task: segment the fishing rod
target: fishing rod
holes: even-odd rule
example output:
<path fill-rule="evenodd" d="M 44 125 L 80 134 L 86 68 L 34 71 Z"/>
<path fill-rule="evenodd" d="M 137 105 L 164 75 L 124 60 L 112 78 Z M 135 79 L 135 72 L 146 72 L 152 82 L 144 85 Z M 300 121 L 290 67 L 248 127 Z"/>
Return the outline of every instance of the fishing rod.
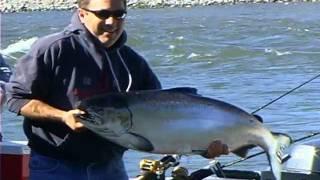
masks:
<path fill-rule="evenodd" d="M 315 76 L 306 81 L 294 88 L 287 92 L 283 94 L 277 98 L 264 105 L 260 107 L 256 110 L 251 113 L 254 114 L 272 104 L 282 98 L 286 96 L 296 90 L 307 84 L 316 79 L 320 77 L 320 74 L 319 74 Z M 226 164 L 221 166 L 221 168 L 223 168 L 228 167 L 233 165 L 244 161 L 265 153 L 265 151 L 262 151 L 244 158 L 241 158 L 237 160 Z M 294 143 L 310 138 L 320 134 L 320 130 L 319 132 L 312 133 L 306 136 L 304 136 L 295 140 L 293 140 L 293 144 Z"/>
<path fill-rule="evenodd" d="M 190 180 L 197 180 L 204 179 L 214 174 L 218 177 L 221 178 L 234 178 L 239 179 L 237 178 L 244 179 L 249 179 L 260 180 L 262 176 L 258 173 L 253 171 L 233 170 L 228 170 L 222 169 L 231 166 L 257 156 L 265 153 L 265 151 L 261 151 L 261 152 L 256 153 L 245 158 L 242 158 L 232 162 L 222 165 L 221 165 L 219 161 L 215 160 L 211 161 L 207 167 L 206 165 L 206 167 L 193 172 L 188 176 Z M 319 131 L 297 139 L 293 140 L 293 143 L 295 143 L 306 139 L 320 134 L 320 131 Z M 287 155 L 282 159 L 282 163 L 283 162 L 289 159 L 290 157 L 291 156 Z"/>
<path fill-rule="evenodd" d="M 316 79 L 320 77 L 320 74 L 319 74 L 315 76 L 306 81 L 294 88 L 275 99 L 253 111 L 252 114 L 254 114 L 272 104 L 282 98 L 286 96 L 296 90 L 307 84 Z M 261 151 L 261 152 L 256 153 L 246 157 L 245 158 L 241 158 L 235 161 L 227 163 L 228 164 L 221 165 L 220 169 L 221 168 L 223 168 L 228 167 L 233 165 L 244 161 L 260 155 L 265 153 L 265 151 Z M 315 132 L 297 139 L 295 140 L 293 140 L 292 144 L 298 142 L 315 136 L 320 134 L 320 130 L 319 132 Z M 259 116 L 258 117 L 259 119 Z"/>
<path fill-rule="evenodd" d="M 286 96 L 296 90 L 307 84 L 316 79 L 320 77 L 320 74 L 319 74 L 315 76 L 303 83 L 287 92 L 283 94 L 277 98 L 264 105 L 260 107 L 251 113 L 254 114 L 270 105 L 282 98 Z"/>
<path fill-rule="evenodd" d="M 229 172 L 227 171 L 229 170 L 222 170 L 222 169 L 236 164 L 252 158 L 260 155 L 266 153 L 265 151 L 262 151 L 251 155 L 244 158 L 241 158 L 235 161 L 227 163 L 228 164 L 220 165 L 219 161 L 214 160 L 209 167 L 210 168 L 200 169 L 190 174 L 189 179 L 203 179 L 213 174 L 217 174 L 218 177 L 226 177 L 225 173 L 233 173 L 233 169 Z M 277 98 L 262 106 L 256 110 L 251 113 L 254 115 L 259 111 L 274 103 L 275 102 L 291 93 L 296 90 L 309 83 L 320 76 L 320 74 L 318 74 L 307 81 L 294 88 L 287 92 L 283 94 Z M 315 132 L 292 141 L 292 144 L 301 141 L 315 136 L 320 134 L 320 130 L 319 132 Z M 249 179 L 259 179 L 260 176 L 256 173 L 254 173 L 250 171 L 248 171 L 244 172 L 245 176 L 243 177 L 248 177 L 248 175 L 252 176 L 253 177 Z M 291 156 L 286 156 L 283 160 L 283 161 L 289 158 Z M 262 119 L 260 119 L 260 115 L 256 117 L 262 121 Z M 188 175 L 186 172 L 186 177 L 188 177 Z"/>
<path fill-rule="evenodd" d="M 172 172 L 172 174 L 176 173 L 176 175 L 182 175 L 180 179 L 185 179 L 196 180 L 203 179 L 212 175 L 212 174 L 216 174 L 219 177 L 224 177 L 231 176 L 237 174 L 237 177 L 242 177 L 246 179 L 250 178 L 251 179 L 260 179 L 260 175 L 258 173 L 250 171 L 227 170 L 222 169 L 244 161 L 265 153 L 265 151 L 261 151 L 261 152 L 256 153 L 245 158 L 242 158 L 238 160 L 222 165 L 217 161 L 215 160 L 211 161 L 209 167 L 204 168 L 193 172 L 189 175 L 188 176 L 188 172 L 185 168 L 177 166 L 179 163 L 180 156 L 176 156 L 168 155 L 160 160 L 164 163 L 170 162 L 170 164 L 165 165 L 165 168 L 162 173 L 164 173 L 167 168 L 176 166 L 176 167 Z M 140 168 L 141 168 L 143 164 L 143 170 L 147 170 L 147 172 L 151 172 L 155 165 L 156 165 L 155 161 L 145 160 L 143 160 L 143 163 L 140 162 Z M 297 139 L 293 140 L 293 143 L 295 143 L 312 137 L 320 134 L 320 130 L 319 132 L 315 132 Z M 159 179 L 157 178 L 151 178 L 152 173 L 151 174 L 149 173 L 150 174 L 141 175 L 139 180 L 154 179 Z M 282 160 L 284 161 L 290 157 L 291 156 L 285 156 L 287 157 Z M 152 175 L 154 175 L 158 174 L 153 172 L 154 174 Z"/>
<path fill-rule="evenodd" d="M 261 152 L 256 153 L 246 157 L 245 158 L 241 158 L 237 160 L 226 164 L 221 166 L 221 168 L 223 168 L 228 167 L 233 165 L 244 161 L 248 159 L 250 159 L 257 156 L 265 153 L 265 151 L 261 151 Z M 306 139 L 313 137 L 320 134 L 320 131 L 316 132 L 310 134 L 306 136 L 304 136 L 300 138 L 293 140 L 292 144 L 298 142 L 299 142 Z"/>
<path fill-rule="evenodd" d="M 294 88 L 283 94 L 277 98 L 262 106 L 257 109 L 250 114 L 256 115 L 254 114 L 261 110 L 272 104 L 282 98 L 286 96 L 296 90 L 307 84 L 316 79 L 320 77 L 320 74 L 317 75 L 306 81 Z M 226 164 L 222 165 L 219 164 L 218 166 L 222 171 L 222 168 L 228 167 L 244 161 L 260 155 L 265 153 L 265 151 L 262 151 L 251 155 L 244 158 L 241 158 L 237 160 L 230 162 Z M 292 143 L 294 143 L 310 138 L 320 134 L 320 130 L 319 132 L 312 133 L 306 136 L 304 136 L 293 141 Z M 211 175 L 214 171 L 208 172 L 204 175 L 207 176 Z M 262 122 L 263 121 L 261 117 L 257 115 L 256 118 L 260 121 Z M 207 171 L 207 170 L 202 169 L 198 171 L 200 174 L 202 170 Z"/>

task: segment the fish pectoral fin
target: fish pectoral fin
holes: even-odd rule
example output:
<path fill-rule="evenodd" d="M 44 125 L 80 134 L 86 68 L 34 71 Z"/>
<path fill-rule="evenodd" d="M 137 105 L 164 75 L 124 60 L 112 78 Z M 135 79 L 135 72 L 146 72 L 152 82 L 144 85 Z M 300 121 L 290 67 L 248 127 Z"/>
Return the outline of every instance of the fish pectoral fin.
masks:
<path fill-rule="evenodd" d="M 257 146 L 255 145 L 245 145 L 247 146 L 243 146 L 239 148 L 232 151 L 233 154 L 234 152 L 234 154 L 243 158 L 246 157 L 250 149 L 254 148 L 255 147 Z"/>
<path fill-rule="evenodd" d="M 154 148 L 152 144 L 149 140 L 142 136 L 138 134 L 134 133 L 129 133 L 128 135 L 132 136 L 129 138 L 131 139 L 128 145 L 129 147 L 129 148 L 141 151 L 150 152 L 154 150 Z"/>

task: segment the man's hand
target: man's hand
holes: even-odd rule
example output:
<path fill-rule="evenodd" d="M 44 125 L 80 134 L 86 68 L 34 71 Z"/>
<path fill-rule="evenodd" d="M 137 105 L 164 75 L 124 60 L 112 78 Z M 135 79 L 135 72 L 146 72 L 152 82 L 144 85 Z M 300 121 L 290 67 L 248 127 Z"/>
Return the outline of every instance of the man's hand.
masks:
<path fill-rule="evenodd" d="M 85 112 L 78 109 L 73 109 L 75 110 L 72 110 L 65 112 L 62 118 L 62 121 L 69 127 L 73 130 L 75 131 L 79 131 L 84 129 L 84 125 L 80 122 L 79 121 L 77 117 L 77 115 L 85 114 Z"/>
<path fill-rule="evenodd" d="M 204 157 L 210 159 L 212 159 L 216 157 L 219 157 L 221 155 L 230 153 L 229 152 L 229 150 L 227 145 L 222 143 L 221 141 L 217 140 L 218 141 L 214 141 L 210 144 L 206 153 L 202 155 Z"/>
<path fill-rule="evenodd" d="M 63 123 L 65 124 L 73 130 L 78 131 L 83 130 L 85 126 L 81 123 L 80 123 L 78 117 L 77 119 L 77 115 L 85 114 L 85 112 L 78 109 L 70 110 L 71 111 L 66 111 L 59 109 L 56 108 L 42 101 L 34 99 L 32 99 L 26 104 L 21 108 L 20 113 L 22 115 L 29 118 L 41 121 L 49 121 Z"/>

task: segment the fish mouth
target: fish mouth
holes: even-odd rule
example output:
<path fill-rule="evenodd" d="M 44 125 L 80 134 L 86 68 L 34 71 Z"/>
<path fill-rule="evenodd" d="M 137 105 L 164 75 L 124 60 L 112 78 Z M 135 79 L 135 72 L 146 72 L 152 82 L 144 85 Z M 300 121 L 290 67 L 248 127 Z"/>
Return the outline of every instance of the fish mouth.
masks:
<path fill-rule="evenodd" d="M 113 109 L 103 110 L 102 110 L 98 107 L 96 108 L 92 108 L 85 110 L 86 114 L 77 114 L 76 117 L 80 119 L 80 120 L 87 128 L 95 130 L 98 129 L 107 128 L 107 130 L 102 130 L 109 133 L 107 134 L 114 134 L 114 136 L 120 136 L 129 132 L 133 125 L 132 116 L 133 116 L 131 110 L 127 107 L 119 109 L 118 110 L 120 111 L 114 111 Z M 100 115 L 105 113 L 110 115 L 110 121 L 106 123 L 105 120 L 106 117 Z"/>
<path fill-rule="evenodd" d="M 94 112 L 89 112 L 87 110 L 85 114 L 76 114 L 76 117 L 80 119 L 81 121 L 82 119 L 82 122 L 86 124 L 87 123 L 91 123 L 98 126 L 102 124 L 101 121 L 102 123 L 102 117 L 98 114 Z M 99 119 L 100 121 L 97 120 Z"/>

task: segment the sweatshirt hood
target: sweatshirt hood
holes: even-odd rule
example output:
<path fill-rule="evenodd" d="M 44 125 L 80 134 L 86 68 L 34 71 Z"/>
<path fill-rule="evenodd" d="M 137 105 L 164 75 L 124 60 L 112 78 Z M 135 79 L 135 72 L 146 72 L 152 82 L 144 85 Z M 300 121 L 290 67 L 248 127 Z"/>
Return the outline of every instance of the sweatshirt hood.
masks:
<path fill-rule="evenodd" d="M 78 15 L 78 10 L 75 10 L 72 16 L 71 21 L 71 23 L 64 29 L 68 32 L 75 33 L 85 33 L 87 37 L 95 43 L 102 45 L 102 44 L 95 36 L 90 33 L 87 29 L 81 22 Z M 127 35 L 125 31 L 124 30 L 119 39 L 115 42 L 116 43 L 109 48 L 107 49 L 111 50 L 114 49 L 118 49 L 125 45 L 125 44 L 127 40 Z"/>

